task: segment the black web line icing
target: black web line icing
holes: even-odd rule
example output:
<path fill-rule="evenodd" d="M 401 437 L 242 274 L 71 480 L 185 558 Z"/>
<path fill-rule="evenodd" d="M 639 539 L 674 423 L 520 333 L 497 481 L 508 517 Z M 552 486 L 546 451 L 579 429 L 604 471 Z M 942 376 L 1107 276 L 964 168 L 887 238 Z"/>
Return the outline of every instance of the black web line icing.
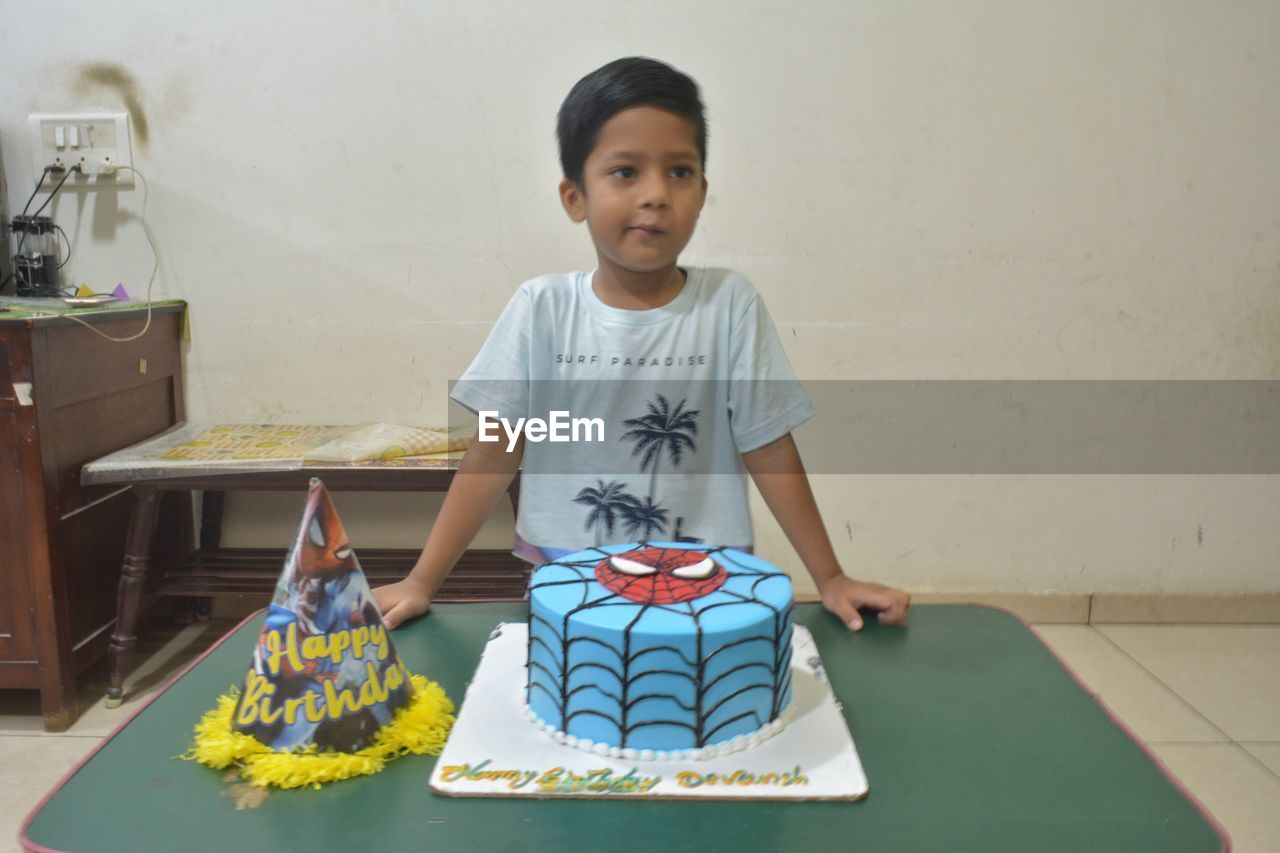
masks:
<path fill-rule="evenodd" d="M 715 590 L 731 600 L 696 608 L 696 598 L 672 604 L 631 600 L 620 594 L 642 579 L 637 577 L 625 579 L 620 590 L 590 601 L 596 566 L 616 553 L 597 547 L 585 549 L 586 559 L 546 563 L 569 570 L 576 577 L 531 583 L 530 589 L 579 585 L 582 591 L 578 604 L 569 608 L 557 625 L 533 612 L 531 600 L 526 703 L 532 699 L 535 688 L 548 697 L 559 713 L 558 729 L 567 733 L 572 720 L 582 715 L 602 718 L 617 730 L 616 746 L 626 749 L 635 731 L 654 726 L 669 726 L 690 731 L 697 749 L 711 744 L 720 731 L 744 719 L 753 718 L 753 729 L 760 729 L 780 716 L 790 687 L 791 633 L 793 602 L 783 609 L 754 596 L 760 584 L 785 575 L 781 570 L 768 571 L 744 565 L 724 547 L 663 548 L 641 540 L 633 549 L 654 548 L 663 556 L 692 550 L 710 554 L 732 577 L 755 576 L 750 596 L 722 586 Z M 763 607 L 772 612 L 771 632 L 740 637 L 711 650 L 705 650 L 703 616 L 714 609 L 745 606 Z M 695 661 L 673 645 L 650 646 L 633 653 L 633 631 L 647 613 L 656 610 L 691 619 L 695 629 Z M 622 629 L 622 649 L 595 637 L 569 637 L 572 620 L 581 613 L 612 607 L 637 607 L 636 613 Z M 733 667 L 707 681 L 708 666 L 723 652 L 752 642 L 768 642 L 773 650 L 768 663 L 753 661 Z M 653 673 L 689 681 L 696 702 L 691 706 L 674 693 L 648 691 L 632 696 L 634 682 Z M 631 712 L 641 701 L 663 699 L 694 716 L 693 722 L 665 718 L 634 720 Z M 724 709 L 732 709 L 734 700 L 753 691 L 766 691 L 770 697 L 767 719 L 752 708 L 720 720 L 715 717 Z M 707 697 L 717 684 L 735 674 L 762 669 L 759 681 L 751 680 L 707 706 Z M 573 696 L 593 689 L 619 708 L 616 715 L 593 708 L 573 708 Z M 693 672 L 661 668 L 637 670 L 640 659 L 654 653 L 670 653 Z M 604 648 L 616 658 L 616 664 L 595 661 L 571 663 L 574 647 L 583 644 Z M 570 689 L 574 672 L 601 670 L 600 676 Z M 548 631 L 559 644 L 558 653 L 546 639 L 534 636 L 536 626 Z M 552 667 L 534 659 L 535 642 L 545 651 Z M 600 682 L 606 676 L 617 680 L 620 690 L 614 693 Z"/>

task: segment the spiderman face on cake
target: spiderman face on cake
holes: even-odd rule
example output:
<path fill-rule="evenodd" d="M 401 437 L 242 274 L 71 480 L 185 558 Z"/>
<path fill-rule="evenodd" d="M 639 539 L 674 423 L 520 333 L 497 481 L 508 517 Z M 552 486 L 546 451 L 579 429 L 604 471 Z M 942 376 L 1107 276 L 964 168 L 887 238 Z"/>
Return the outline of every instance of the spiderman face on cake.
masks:
<path fill-rule="evenodd" d="M 631 601 L 644 604 L 672 604 L 696 599 L 719 589 L 727 579 L 727 571 L 705 551 L 652 547 L 645 547 L 609 556 L 596 565 L 595 576 L 597 581 L 611 591 Z"/>

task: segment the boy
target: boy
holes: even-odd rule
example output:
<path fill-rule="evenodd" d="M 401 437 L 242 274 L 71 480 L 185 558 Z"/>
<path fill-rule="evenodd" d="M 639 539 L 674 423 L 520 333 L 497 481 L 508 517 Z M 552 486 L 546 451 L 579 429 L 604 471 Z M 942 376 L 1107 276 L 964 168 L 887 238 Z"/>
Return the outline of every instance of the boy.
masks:
<path fill-rule="evenodd" d="M 820 590 L 823 605 L 854 631 L 863 628 L 859 608 L 874 610 L 883 624 L 904 624 L 909 603 L 906 592 L 844 576 L 821 519 L 790 431 L 814 414 L 790 368 L 764 304 L 744 277 L 727 270 L 682 268 L 676 260 L 692 236 L 706 196 L 706 121 L 696 82 L 671 67 L 651 59 L 627 58 L 610 63 L 578 81 L 561 106 L 557 129 L 564 175 L 559 196 L 572 222 L 586 223 L 599 258 L 596 272 L 542 277 L 522 284 L 452 396 L 463 405 L 487 418 L 545 417 L 554 410 L 602 415 L 602 441 L 559 445 L 525 436 L 474 442 L 466 453 L 420 558 L 406 580 L 373 591 L 389 628 L 426 611 L 434 593 L 524 463 L 515 552 L 538 565 L 584 547 L 589 534 L 596 544 L 681 539 L 748 549 L 752 545 L 745 476 L 748 472 Z"/>

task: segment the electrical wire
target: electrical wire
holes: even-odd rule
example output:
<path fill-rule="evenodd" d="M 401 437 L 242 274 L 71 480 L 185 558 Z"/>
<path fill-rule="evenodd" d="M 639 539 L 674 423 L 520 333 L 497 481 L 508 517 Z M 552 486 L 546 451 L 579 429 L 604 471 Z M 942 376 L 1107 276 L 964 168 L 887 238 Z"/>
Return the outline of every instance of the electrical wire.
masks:
<path fill-rule="evenodd" d="M 80 166 L 75 166 L 66 171 L 61 181 L 55 186 L 46 200 L 27 221 L 28 226 L 34 224 L 34 220 L 52 201 L 62 187 L 70 177 L 72 173 L 80 171 Z M 28 201 L 21 216 L 26 218 L 26 210 L 43 183 L 44 176 L 49 173 L 50 168 L 46 167 L 45 171 Z M 28 231 L 24 229 L 16 248 L 15 258 L 21 257 L 23 247 Z M 16 263 L 15 259 L 15 269 L 13 275 L 17 275 Z"/>
<path fill-rule="evenodd" d="M 46 166 L 37 182 L 36 186 L 24 206 L 21 216 L 26 215 L 31 203 L 43 185 L 44 179 L 55 167 L 50 166 Z"/>
<path fill-rule="evenodd" d="M 62 315 L 85 326 L 98 335 L 110 341 L 120 343 L 133 341 L 144 336 L 149 329 L 152 318 L 152 305 L 151 294 L 160 263 L 160 258 L 152 232 L 146 216 L 149 194 L 149 185 L 144 175 L 133 166 L 118 166 L 116 170 L 128 170 L 137 175 L 143 186 L 143 201 L 139 220 L 153 254 L 154 261 L 146 291 L 146 320 L 142 329 L 134 335 L 118 338 L 108 335 L 86 321 L 72 314 Z"/>
<path fill-rule="evenodd" d="M 32 218 L 38 217 L 43 210 L 52 202 L 61 188 L 70 177 L 72 173 L 81 171 L 81 167 L 77 165 L 67 169 L 62 179 L 54 188 L 43 204 L 32 214 Z"/>
<path fill-rule="evenodd" d="M 37 181 L 36 185 L 24 206 L 22 212 L 18 218 L 25 217 L 32 201 L 38 193 L 44 181 L 44 178 L 55 168 L 51 166 L 46 166 Z M 0 284 L 0 291 L 17 275 L 16 263 L 15 268 Z M 20 254 L 21 244 L 20 239 L 19 251 L 14 254 Z"/>
<path fill-rule="evenodd" d="M 64 230 L 61 226 L 54 224 L 54 227 L 61 235 L 66 244 L 67 250 L 66 256 L 58 266 L 57 268 L 59 271 L 69 262 L 72 251 L 72 247 L 69 238 Z"/>

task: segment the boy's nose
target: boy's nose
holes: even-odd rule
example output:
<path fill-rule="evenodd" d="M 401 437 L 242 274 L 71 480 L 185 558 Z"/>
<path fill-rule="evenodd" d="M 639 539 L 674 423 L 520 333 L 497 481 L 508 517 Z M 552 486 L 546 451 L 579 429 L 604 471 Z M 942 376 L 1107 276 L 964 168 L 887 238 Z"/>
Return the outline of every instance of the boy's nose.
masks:
<path fill-rule="evenodd" d="M 660 174 L 647 176 L 641 184 L 641 201 L 644 206 L 666 206 L 669 200 L 669 188 L 665 176 Z"/>

